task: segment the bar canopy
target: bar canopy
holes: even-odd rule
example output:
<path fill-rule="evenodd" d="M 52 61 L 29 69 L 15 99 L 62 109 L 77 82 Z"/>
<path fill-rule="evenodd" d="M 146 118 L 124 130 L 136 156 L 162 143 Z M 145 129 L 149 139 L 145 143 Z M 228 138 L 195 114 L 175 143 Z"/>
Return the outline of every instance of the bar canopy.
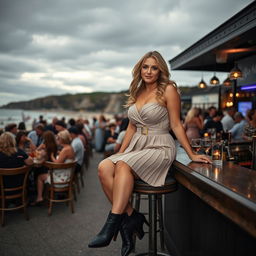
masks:
<path fill-rule="evenodd" d="M 219 71 L 228 72 L 234 67 L 234 62 L 252 55 L 256 53 L 256 1 L 254 1 L 221 25 L 198 41 L 175 57 L 169 61 L 172 70 L 186 70 Z"/>

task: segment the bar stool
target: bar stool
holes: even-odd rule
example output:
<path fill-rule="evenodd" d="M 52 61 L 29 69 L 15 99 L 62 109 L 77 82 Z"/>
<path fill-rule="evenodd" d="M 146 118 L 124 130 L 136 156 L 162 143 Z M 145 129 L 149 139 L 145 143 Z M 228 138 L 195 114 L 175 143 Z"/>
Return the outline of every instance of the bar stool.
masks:
<path fill-rule="evenodd" d="M 148 244 L 148 252 L 136 254 L 136 256 L 142 256 L 146 255 L 155 256 L 169 256 L 171 255 L 161 252 L 157 252 L 157 232 L 161 233 L 160 234 L 160 238 L 161 248 L 162 252 L 164 249 L 164 233 L 163 214 L 162 199 L 162 195 L 173 192 L 177 189 L 177 183 L 174 178 L 168 175 L 163 186 L 157 187 L 153 187 L 139 179 L 135 179 L 133 192 L 135 193 L 135 209 L 139 212 L 141 195 L 146 195 L 148 200 L 148 211 L 149 221 Z M 159 223 L 159 231 L 157 229 L 157 220 Z M 157 219 L 157 211 L 159 216 Z"/>

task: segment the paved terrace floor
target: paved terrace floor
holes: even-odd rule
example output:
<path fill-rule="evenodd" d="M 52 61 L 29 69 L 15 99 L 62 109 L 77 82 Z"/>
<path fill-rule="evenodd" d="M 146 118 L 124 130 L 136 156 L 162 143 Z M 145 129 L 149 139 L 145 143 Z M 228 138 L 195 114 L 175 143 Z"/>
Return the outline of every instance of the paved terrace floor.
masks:
<path fill-rule="evenodd" d="M 64 204 L 54 204 L 52 216 L 48 217 L 46 206 L 36 207 L 28 207 L 30 220 L 26 221 L 22 211 L 15 211 L 7 213 L 5 220 L 6 224 L 5 227 L 0 227 L 0 256 L 27 256 L 31 255 L 44 256 L 76 256 L 80 255 L 91 256 L 115 256 L 120 255 L 121 243 L 120 234 L 116 242 L 112 242 L 108 247 L 97 249 L 88 249 L 88 241 L 95 236 L 104 223 L 110 208 L 110 204 L 105 198 L 97 177 L 97 165 L 102 158 L 101 154 L 95 153 L 91 163 L 90 167 L 85 174 L 85 186 L 81 191 L 75 204 L 75 213 L 72 215 L 70 209 Z M 147 251 L 147 236 L 142 240 L 137 242 L 136 253 Z"/>

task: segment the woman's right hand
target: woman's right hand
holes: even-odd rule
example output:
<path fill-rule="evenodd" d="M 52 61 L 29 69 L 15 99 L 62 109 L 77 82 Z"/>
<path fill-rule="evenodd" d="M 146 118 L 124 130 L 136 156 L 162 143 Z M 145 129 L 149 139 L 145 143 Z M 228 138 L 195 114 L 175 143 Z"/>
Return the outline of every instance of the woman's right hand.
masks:
<path fill-rule="evenodd" d="M 191 160 L 195 162 L 210 163 L 212 163 L 211 159 L 206 155 L 198 154 L 192 154 L 194 155 L 190 156 Z"/>

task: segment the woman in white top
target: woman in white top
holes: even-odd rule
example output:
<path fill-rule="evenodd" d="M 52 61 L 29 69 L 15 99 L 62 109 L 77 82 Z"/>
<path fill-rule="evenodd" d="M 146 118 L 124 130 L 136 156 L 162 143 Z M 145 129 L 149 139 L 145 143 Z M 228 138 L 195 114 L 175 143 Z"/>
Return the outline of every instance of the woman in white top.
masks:
<path fill-rule="evenodd" d="M 53 153 L 51 155 L 51 161 L 57 163 L 64 163 L 72 161 L 76 160 L 75 159 L 75 155 L 73 149 L 71 145 L 71 138 L 69 132 L 66 130 L 59 132 L 57 136 L 57 140 L 58 144 L 62 146 L 62 148 L 57 158 L 56 159 Z M 46 182 L 50 183 L 50 178 L 49 173 L 45 173 L 47 174 L 43 174 L 39 175 L 37 182 L 37 198 L 35 202 L 31 204 L 33 205 L 37 205 L 43 202 L 43 193 L 44 183 Z M 70 169 L 64 169 L 62 170 L 56 170 L 54 173 L 53 178 L 55 182 L 62 182 L 67 181 L 70 177 Z"/>

